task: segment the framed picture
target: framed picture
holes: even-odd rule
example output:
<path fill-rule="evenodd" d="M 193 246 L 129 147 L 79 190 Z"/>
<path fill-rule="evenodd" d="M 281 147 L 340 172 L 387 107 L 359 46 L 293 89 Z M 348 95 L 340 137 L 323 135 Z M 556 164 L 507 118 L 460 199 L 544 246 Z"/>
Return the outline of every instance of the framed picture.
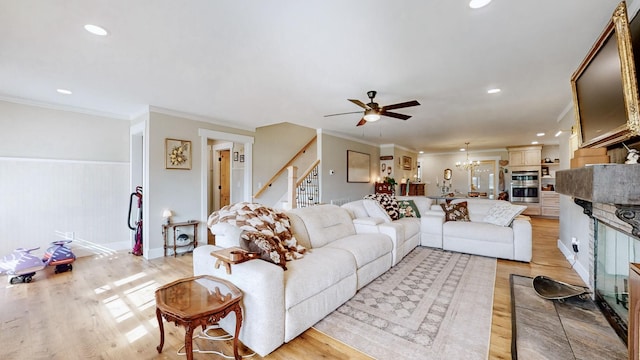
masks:
<path fill-rule="evenodd" d="M 165 138 L 165 168 L 168 169 L 190 170 L 192 165 L 191 148 L 191 141 Z"/>
<path fill-rule="evenodd" d="M 405 170 L 411 170 L 412 168 L 412 158 L 408 156 L 402 156 L 402 169 Z"/>
<path fill-rule="evenodd" d="M 233 155 L 233 161 L 238 161 L 238 160 L 239 153 L 238 152 L 234 152 Z"/>
<path fill-rule="evenodd" d="M 370 155 L 365 153 L 347 150 L 347 182 L 352 183 L 365 183 L 370 182 Z"/>
<path fill-rule="evenodd" d="M 243 154 L 244 155 L 239 155 L 239 160 L 240 162 L 244 162 L 245 160 L 245 155 Z"/>

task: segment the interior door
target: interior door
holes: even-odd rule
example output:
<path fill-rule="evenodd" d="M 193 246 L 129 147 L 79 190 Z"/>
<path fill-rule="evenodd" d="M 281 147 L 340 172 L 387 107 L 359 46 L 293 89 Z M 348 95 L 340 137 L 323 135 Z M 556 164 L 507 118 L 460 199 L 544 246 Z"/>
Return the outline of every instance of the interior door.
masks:
<path fill-rule="evenodd" d="M 219 173 L 220 177 L 219 186 L 220 193 L 219 200 L 220 198 L 219 208 L 230 204 L 230 150 L 221 150 L 219 153 Z"/>

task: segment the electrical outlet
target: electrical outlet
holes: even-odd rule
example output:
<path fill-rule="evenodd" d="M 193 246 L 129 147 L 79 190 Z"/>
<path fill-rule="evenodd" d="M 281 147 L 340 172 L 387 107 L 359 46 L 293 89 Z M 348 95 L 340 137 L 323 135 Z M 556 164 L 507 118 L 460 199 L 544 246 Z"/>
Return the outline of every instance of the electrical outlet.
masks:
<path fill-rule="evenodd" d="M 572 237 L 571 239 L 573 251 L 576 253 L 579 252 L 579 247 L 578 249 L 579 243 L 579 242 L 576 237 Z"/>

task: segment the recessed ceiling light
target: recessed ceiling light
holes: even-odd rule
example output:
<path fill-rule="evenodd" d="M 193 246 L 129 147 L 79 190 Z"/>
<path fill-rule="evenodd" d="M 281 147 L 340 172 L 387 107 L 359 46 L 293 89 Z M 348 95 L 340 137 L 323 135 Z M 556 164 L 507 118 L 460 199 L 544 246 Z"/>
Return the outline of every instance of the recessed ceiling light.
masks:
<path fill-rule="evenodd" d="M 533 145 L 537 145 L 538 143 L 538 141 L 532 141 L 531 144 Z"/>
<path fill-rule="evenodd" d="M 555 134 L 555 137 L 559 137 L 562 133 L 564 131 L 560 130 Z"/>
<path fill-rule="evenodd" d="M 497 88 L 494 88 L 487 90 L 487 93 L 490 94 L 495 94 L 501 92 L 501 89 Z"/>
<path fill-rule="evenodd" d="M 420 154 L 424 154 L 424 151 L 419 151 Z"/>
<path fill-rule="evenodd" d="M 73 93 L 69 90 L 65 89 L 57 89 L 56 91 L 61 94 L 69 95 Z"/>
<path fill-rule="evenodd" d="M 476 9 L 479 8 L 483 7 L 487 5 L 492 1 L 490 0 L 471 0 L 469 3 L 470 8 Z"/>
<path fill-rule="evenodd" d="M 536 136 L 540 137 L 545 136 L 545 133 L 543 132 L 539 132 L 541 133 L 537 133 Z"/>
<path fill-rule="evenodd" d="M 86 24 L 84 27 L 87 31 L 95 35 L 101 36 L 105 36 L 109 34 L 108 33 L 107 30 L 99 26 L 91 24 Z"/>
<path fill-rule="evenodd" d="M 460 148 L 460 151 L 463 152 L 467 149 L 464 148 Z"/>

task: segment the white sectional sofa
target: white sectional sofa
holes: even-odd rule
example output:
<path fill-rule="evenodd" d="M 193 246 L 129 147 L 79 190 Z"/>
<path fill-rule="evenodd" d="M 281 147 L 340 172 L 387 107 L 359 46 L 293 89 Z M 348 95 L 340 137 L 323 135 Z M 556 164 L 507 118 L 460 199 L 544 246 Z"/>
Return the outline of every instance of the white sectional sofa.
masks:
<path fill-rule="evenodd" d="M 445 221 L 444 210 L 438 205 L 432 206 L 430 212 L 423 217 L 423 224 L 426 228 L 420 243 L 424 246 L 435 247 L 453 251 L 526 262 L 530 262 L 532 255 L 532 229 L 529 217 L 518 216 L 512 221 L 508 221 L 502 226 L 487 222 L 487 216 L 495 205 L 509 206 L 508 202 L 501 200 L 495 200 L 472 198 L 466 199 L 455 199 L 450 202 L 454 204 L 466 201 L 471 222 L 457 221 Z"/>
<path fill-rule="evenodd" d="M 413 200 L 420 212 L 421 218 L 403 218 L 392 221 L 380 206 L 375 207 L 375 201 L 367 199 L 354 201 L 343 205 L 350 212 L 359 231 L 373 233 L 377 232 L 387 234 L 392 238 L 397 249 L 394 255 L 394 265 L 418 244 L 424 246 L 465 253 L 528 262 L 532 259 L 532 234 L 531 223 L 527 217 L 518 217 L 512 221 L 507 221 L 503 226 L 490 223 L 485 220 L 493 207 L 510 206 L 507 201 L 475 198 L 453 199 L 451 203 L 467 202 L 467 207 L 471 221 L 445 221 L 445 214 L 440 205 L 433 204 L 430 198 L 422 197 L 398 196 L 397 199 Z"/>
<path fill-rule="evenodd" d="M 353 296 L 356 291 L 391 268 L 393 244 L 389 236 L 379 233 L 358 233 L 350 216 L 346 210 L 334 205 L 319 205 L 311 207 L 296 209 L 287 212 L 293 234 L 299 243 L 309 249 L 303 258 L 287 262 L 287 271 L 275 264 L 260 260 L 253 260 L 231 266 L 231 274 L 227 274 L 224 268 L 214 269 L 215 258 L 209 254 L 220 247 L 209 245 L 197 247 L 193 254 L 194 275 L 207 274 L 229 280 L 243 291 L 243 322 L 239 337 L 243 343 L 261 356 L 265 356 L 286 342 L 290 341 L 333 311 Z M 216 244 L 226 247 L 239 246 L 241 230 L 228 224 L 213 225 L 211 230 L 216 236 Z M 219 323 L 227 332 L 232 333 L 235 326 L 235 317 L 227 317 Z"/>

